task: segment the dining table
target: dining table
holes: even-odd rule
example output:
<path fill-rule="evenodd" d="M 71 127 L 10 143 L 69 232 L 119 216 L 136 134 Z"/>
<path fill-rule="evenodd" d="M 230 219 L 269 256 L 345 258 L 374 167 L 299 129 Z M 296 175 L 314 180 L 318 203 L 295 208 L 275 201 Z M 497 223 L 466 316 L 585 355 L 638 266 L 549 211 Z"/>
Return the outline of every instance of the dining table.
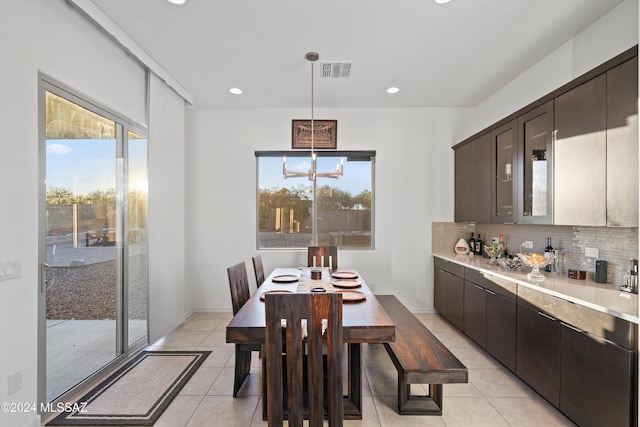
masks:
<path fill-rule="evenodd" d="M 347 347 L 347 385 L 343 408 L 344 412 L 344 419 L 362 419 L 362 343 L 382 343 L 395 341 L 395 325 L 355 268 L 328 268 L 301 267 L 297 268 L 275 268 L 228 324 L 226 330 L 226 343 L 256 343 L 265 344 L 265 308 L 264 299 L 267 292 L 339 292 L 343 294 L 343 339 Z M 263 357 L 262 365 L 263 417 L 266 421 L 267 406 L 266 395 L 266 363 Z M 315 278 L 320 270 L 320 278 L 312 279 L 312 269 Z"/>

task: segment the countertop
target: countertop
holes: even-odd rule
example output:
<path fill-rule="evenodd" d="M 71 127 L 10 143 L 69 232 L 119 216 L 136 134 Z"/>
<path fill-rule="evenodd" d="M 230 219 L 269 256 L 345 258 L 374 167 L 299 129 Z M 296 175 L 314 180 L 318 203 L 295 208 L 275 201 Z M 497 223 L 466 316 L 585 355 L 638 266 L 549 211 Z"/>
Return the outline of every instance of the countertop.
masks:
<path fill-rule="evenodd" d="M 496 265 L 488 265 L 489 259 L 478 256 L 461 255 L 453 253 L 433 253 L 433 256 L 467 267 L 475 269 L 481 272 L 513 281 L 520 285 L 578 304 L 600 311 L 640 325 L 639 295 L 621 291 L 614 285 L 597 283 L 591 280 L 582 280 L 570 279 L 562 274 L 542 273 L 546 276 L 544 281 L 531 281 L 527 278 L 527 274 L 531 269 L 523 265 L 521 272 L 509 272 Z"/>

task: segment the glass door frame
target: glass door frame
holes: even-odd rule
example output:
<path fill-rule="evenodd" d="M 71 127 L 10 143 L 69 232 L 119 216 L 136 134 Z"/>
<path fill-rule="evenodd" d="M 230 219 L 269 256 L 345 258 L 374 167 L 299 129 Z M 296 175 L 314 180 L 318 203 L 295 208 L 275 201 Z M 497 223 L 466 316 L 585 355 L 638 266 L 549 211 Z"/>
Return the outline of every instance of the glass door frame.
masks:
<path fill-rule="evenodd" d="M 129 254 L 128 211 L 128 166 L 127 161 L 128 131 L 147 138 L 148 132 L 146 126 L 134 122 L 112 112 L 84 95 L 79 95 L 71 88 L 40 72 L 38 78 L 38 172 L 39 176 L 38 207 L 39 216 L 38 223 L 38 263 L 39 267 L 38 294 L 38 364 L 37 385 L 38 409 L 48 402 L 47 391 L 46 270 L 46 217 L 44 213 L 46 208 L 46 92 L 52 93 L 116 122 L 116 274 L 117 280 L 116 289 L 116 357 L 101 368 L 91 374 L 75 386 L 56 398 L 52 402 L 67 402 L 71 396 L 88 387 L 107 372 L 128 358 L 136 354 L 148 345 L 149 329 L 149 318 L 148 295 L 146 307 L 146 335 L 130 345 L 128 344 L 129 324 L 129 289 L 128 284 Z M 148 290 L 148 267 L 147 269 L 146 285 Z"/>

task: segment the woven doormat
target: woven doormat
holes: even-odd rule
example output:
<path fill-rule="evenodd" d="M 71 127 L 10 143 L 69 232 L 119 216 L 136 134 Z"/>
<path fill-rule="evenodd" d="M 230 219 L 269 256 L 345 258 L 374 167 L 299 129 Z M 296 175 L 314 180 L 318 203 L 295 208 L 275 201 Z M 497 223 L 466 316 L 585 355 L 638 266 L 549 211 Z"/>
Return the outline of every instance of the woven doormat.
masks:
<path fill-rule="evenodd" d="M 52 426 L 71 426 L 75 425 L 92 426 L 152 426 L 159 417 L 211 352 L 207 351 L 144 351 L 122 367 L 112 375 L 78 400 L 72 405 L 68 405 L 72 410 L 61 414 L 46 425 Z"/>

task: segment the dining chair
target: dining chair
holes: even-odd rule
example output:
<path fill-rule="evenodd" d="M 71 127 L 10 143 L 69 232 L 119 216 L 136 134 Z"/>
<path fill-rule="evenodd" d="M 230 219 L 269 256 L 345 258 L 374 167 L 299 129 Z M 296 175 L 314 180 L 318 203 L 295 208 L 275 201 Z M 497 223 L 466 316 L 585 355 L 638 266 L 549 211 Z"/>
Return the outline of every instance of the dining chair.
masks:
<path fill-rule="evenodd" d="M 264 270 L 262 260 L 261 254 L 259 253 L 252 257 L 252 259 L 257 287 L 261 287 L 259 286 L 264 282 L 265 278 Z"/>
<path fill-rule="evenodd" d="M 314 266 L 314 256 L 315 258 L 315 266 L 322 267 L 331 267 L 332 269 L 336 269 L 338 265 L 338 259 L 337 246 L 308 246 L 308 266 L 310 267 Z"/>
<path fill-rule="evenodd" d="M 232 304 L 234 317 L 250 297 L 249 287 L 246 266 L 244 262 L 239 263 L 227 268 Z M 234 378 L 233 397 L 236 397 L 244 381 L 249 374 L 250 370 L 252 351 L 260 351 L 262 346 L 258 343 L 253 344 L 243 343 L 241 344 L 235 343 L 235 369 Z"/>
<path fill-rule="evenodd" d="M 341 427 L 343 422 L 342 356 L 343 350 L 342 305 L 342 295 L 337 293 L 312 294 L 308 293 L 278 294 L 266 294 L 265 301 L 266 318 L 265 343 L 267 389 L 267 418 L 269 427 L 279 427 L 283 425 L 284 415 L 284 395 L 286 390 L 289 426 L 299 427 L 303 425 L 305 400 L 308 402 L 309 427 L 322 427 L 326 407 L 330 427 Z M 307 394 L 305 399 L 304 372 L 305 367 L 307 376 Z M 327 377 L 325 386 L 324 378 L 325 372 Z"/>

